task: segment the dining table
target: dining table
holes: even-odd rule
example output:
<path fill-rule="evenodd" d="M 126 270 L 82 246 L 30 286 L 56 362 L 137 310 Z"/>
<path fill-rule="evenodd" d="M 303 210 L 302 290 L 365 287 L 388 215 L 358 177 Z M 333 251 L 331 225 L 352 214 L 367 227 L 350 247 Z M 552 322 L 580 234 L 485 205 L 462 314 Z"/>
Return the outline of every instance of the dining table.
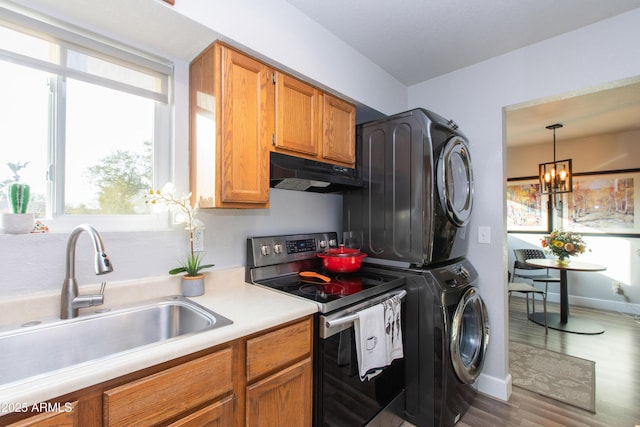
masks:
<path fill-rule="evenodd" d="M 580 334 L 600 334 L 604 332 L 604 328 L 599 324 L 589 319 L 570 315 L 568 296 L 568 271 L 583 272 L 594 272 L 607 270 L 605 266 L 597 264 L 571 260 L 568 264 L 560 264 L 554 259 L 527 259 L 526 263 L 532 266 L 559 270 L 560 280 L 560 313 L 546 313 L 546 326 L 556 330 Z M 545 325 L 545 313 L 536 312 L 529 315 L 530 320 L 541 325 Z"/>

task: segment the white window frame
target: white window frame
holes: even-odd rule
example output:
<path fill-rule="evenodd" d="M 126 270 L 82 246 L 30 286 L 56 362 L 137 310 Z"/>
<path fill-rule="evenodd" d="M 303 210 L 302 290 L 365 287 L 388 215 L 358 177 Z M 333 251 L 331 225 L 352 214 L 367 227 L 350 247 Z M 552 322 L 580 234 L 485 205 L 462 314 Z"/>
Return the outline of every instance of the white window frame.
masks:
<path fill-rule="evenodd" d="M 130 65 L 132 61 L 147 69 L 156 70 L 160 73 L 169 73 L 165 82 L 160 85 L 161 89 L 158 93 L 123 86 L 126 92 L 150 97 L 156 101 L 153 152 L 153 186 L 158 189 L 165 183 L 173 180 L 172 172 L 173 158 L 173 105 L 174 101 L 173 66 L 168 60 L 156 57 L 109 40 L 92 35 L 83 34 L 76 28 L 71 28 L 60 22 L 53 22 L 50 18 L 0 6 L 0 23 L 9 24 L 29 28 L 38 33 L 51 35 L 51 37 L 73 45 L 75 50 L 86 50 L 98 55 L 102 53 L 111 60 L 118 58 Z M 41 219 L 52 233 L 67 233 L 80 223 L 90 223 L 103 231 L 129 231 L 166 230 L 171 228 L 171 220 L 168 212 L 153 212 L 148 215 L 64 215 L 64 180 L 57 178 L 65 175 L 65 161 L 55 161 L 54 168 L 48 172 L 53 175 L 53 180 L 48 181 L 49 202 L 47 206 L 47 218 Z M 63 80 L 53 66 L 23 58 L 16 59 L 16 55 L 2 50 L 0 44 L 0 58 L 52 73 L 58 76 L 57 82 Z M 60 134 L 64 128 L 60 123 L 66 122 L 60 113 L 54 120 L 52 129 L 58 134 L 52 136 L 51 140 L 64 141 L 64 135 Z M 64 143 L 50 142 L 50 156 L 64 159 Z M 104 83 L 100 77 L 85 76 L 83 80 L 118 89 L 113 83 Z M 75 71 L 66 71 L 67 76 L 72 77 Z M 62 112 L 66 109 L 56 107 L 56 112 Z M 56 97 L 57 102 L 65 102 Z"/>

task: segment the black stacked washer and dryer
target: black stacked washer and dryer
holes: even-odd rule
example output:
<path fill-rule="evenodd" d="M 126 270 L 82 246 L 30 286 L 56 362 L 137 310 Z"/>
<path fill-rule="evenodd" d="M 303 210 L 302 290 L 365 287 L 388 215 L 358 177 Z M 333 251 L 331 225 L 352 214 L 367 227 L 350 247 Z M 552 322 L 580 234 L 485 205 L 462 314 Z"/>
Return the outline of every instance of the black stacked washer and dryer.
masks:
<path fill-rule="evenodd" d="M 407 277 L 405 355 L 406 381 L 405 419 L 418 426 L 450 426 L 456 423 L 469 406 L 475 394 L 474 383 L 481 371 L 488 342 L 489 330 L 486 310 L 475 286 L 478 274 L 466 257 L 469 237 L 468 228 L 473 202 L 473 177 L 467 139 L 454 122 L 424 109 L 409 111 L 357 126 L 357 167 L 361 171 L 365 188 L 348 192 L 344 199 L 344 229 L 363 233 L 363 251 L 368 254 L 367 261 L 392 270 Z"/>

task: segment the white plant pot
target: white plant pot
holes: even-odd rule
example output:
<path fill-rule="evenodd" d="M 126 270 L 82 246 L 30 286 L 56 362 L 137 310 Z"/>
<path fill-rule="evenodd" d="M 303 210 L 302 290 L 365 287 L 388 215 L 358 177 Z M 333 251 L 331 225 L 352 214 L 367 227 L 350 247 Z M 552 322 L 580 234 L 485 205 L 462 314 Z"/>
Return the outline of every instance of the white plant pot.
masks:
<path fill-rule="evenodd" d="M 0 215 L 0 234 L 25 234 L 33 232 L 35 222 L 33 213 L 17 214 L 4 213 Z"/>
<path fill-rule="evenodd" d="M 199 296 L 204 294 L 204 276 L 203 275 L 194 277 L 184 276 L 182 278 L 182 295 L 186 297 L 190 297 Z"/>

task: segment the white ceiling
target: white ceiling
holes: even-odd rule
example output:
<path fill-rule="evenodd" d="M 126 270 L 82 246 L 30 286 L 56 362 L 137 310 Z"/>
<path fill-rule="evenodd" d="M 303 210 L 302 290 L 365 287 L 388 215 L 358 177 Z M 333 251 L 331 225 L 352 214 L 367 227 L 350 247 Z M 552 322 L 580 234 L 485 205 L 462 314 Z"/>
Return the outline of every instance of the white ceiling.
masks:
<path fill-rule="evenodd" d="M 453 71 L 640 7 L 640 0 L 424 0 L 286 0 L 407 86 Z M 121 40 L 140 46 L 157 46 L 165 53 L 189 61 L 207 45 L 215 32 L 171 11 L 171 7 L 159 0 L 116 0 L 93 2 L 89 8 L 85 0 L 14 0 L 56 16 L 70 17 L 100 31 L 121 36 Z M 576 138 L 587 135 L 640 128 L 640 94 L 637 79 L 634 85 L 577 96 L 560 95 L 557 100 L 508 112 L 507 143 L 513 145 L 548 141 L 550 132 L 544 126 L 558 122 L 563 123 L 562 138 Z M 167 36 L 166 28 L 172 28 L 172 35 L 189 34 L 189 37 Z M 139 24 L 141 15 L 145 17 L 144 27 Z"/>
<path fill-rule="evenodd" d="M 370 59 L 407 86 L 450 72 L 631 10 L 640 7 L 640 0 L 485 0 L 481 1 L 453 0 L 285 0 Z"/>
<path fill-rule="evenodd" d="M 407 86 L 462 68 L 640 7 L 640 0 L 517 0 L 487 0 L 474 2 L 466 0 L 286 0 L 367 57 Z M 559 138 L 568 139 L 640 128 L 640 84 L 633 85 L 585 94 L 564 95 L 559 99 L 510 111 L 507 115 L 507 146 L 549 142 L 553 136 L 545 126 L 560 122 L 565 126 L 556 132 Z"/>

